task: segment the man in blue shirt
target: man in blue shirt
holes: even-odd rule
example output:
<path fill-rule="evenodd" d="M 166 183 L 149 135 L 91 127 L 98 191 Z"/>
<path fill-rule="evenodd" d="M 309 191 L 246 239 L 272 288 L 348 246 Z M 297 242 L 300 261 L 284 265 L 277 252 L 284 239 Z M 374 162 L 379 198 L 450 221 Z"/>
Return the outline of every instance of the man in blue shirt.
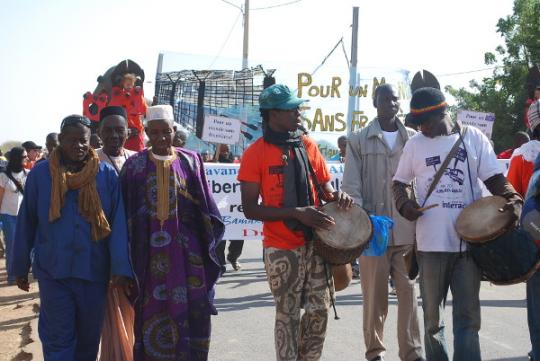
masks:
<path fill-rule="evenodd" d="M 101 330 L 105 310 L 107 290 L 110 278 L 113 286 L 123 288 L 128 291 L 129 280 L 133 274 L 128 252 L 127 226 L 118 177 L 115 171 L 110 165 L 100 162 L 96 152 L 89 147 L 90 131 L 90 121 L 83 116 L 73 115 L 63 119 L 59 137 L 60 145 L 50 154 L 49 159 L 36 165 L 28 176 L 23 200 L 18 217 L 10 271 L 16 277 L 18 288 L 29 291 L 28 274 L 31 265 L 30 254 L 34 248 L 33 273 L 38 280 L 41 302 L 39 321 L 39 331 L 45 361 L 59 360 L 66 361 L 95 361 L 98 350 Z"/>

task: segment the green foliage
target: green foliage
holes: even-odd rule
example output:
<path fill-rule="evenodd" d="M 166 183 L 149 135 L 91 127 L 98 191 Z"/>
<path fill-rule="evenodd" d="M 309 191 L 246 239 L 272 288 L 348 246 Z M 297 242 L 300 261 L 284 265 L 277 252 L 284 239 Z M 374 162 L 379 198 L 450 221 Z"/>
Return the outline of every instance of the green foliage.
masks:
<path fill-rule="evenodd" d="M 493 131 L 493 138 L 497 151 L 508 148 L 512 145 L 512 140 L 514 132 L 525 129 L 523 119 L 527 97 L 526 80 L 528 69 L 535 64 L 540 64 L 540 0 L 515 0 L 513 14 L 499 20 L 497 24 L 497 31 L 504 38 L 504 46 L 498 46 L 494 53 L 486 52 L 484 60 L 486 65 L 497 65 L 491 77 L 484 78 L 482 82 L 470 81 L 471 91 L 462 88 L 458 89 L 447 87 L 447 91 L 456 98 L 459 108 L 495 113 L 496 120 Z"/>
<path fill-rule="evenodd" d="M 21 146 L 21 142 L 19 141 L 6 141 L 0 145 L 0 149 L 4 154 L 8 151 L 17 146 Z"/>

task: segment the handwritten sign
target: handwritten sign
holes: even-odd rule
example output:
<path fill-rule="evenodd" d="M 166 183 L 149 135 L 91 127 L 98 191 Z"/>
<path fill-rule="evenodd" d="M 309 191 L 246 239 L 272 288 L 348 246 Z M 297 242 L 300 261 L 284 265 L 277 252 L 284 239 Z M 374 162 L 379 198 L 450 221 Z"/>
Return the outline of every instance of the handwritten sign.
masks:
<path fill-rule="evenodd" d="M 212 115 L 206 115 L 204 121 L 202 140 L 213 143 L 230 144 L 234 144 L 238 142 L 240 138 L 241 125 L 241 121 L 238 119 L 231 118 Z"/>
<path fill-rule="evenodd" d="M 354 87 L 350 86 L 341 76 L 335 75 L 320 80 L 322 84 L 316 82 L 312 75 L 304 72 L 297 74 L 297 87 L 298 97 L 312 100 L 308 103 L 303 104 L 301 108 L 305 112 L 303 116 L 306 128 L 310 131 L 315 132 L 342 133 L 347 132 L 347 124 L 351 124 L 353 131 L 363 128 L 375 115 L 375 109 L 372 104 L 375 89 L 380 85 L 389 82 L 396 87 L 398 98 L 407 103 L 410 96 L 410 91 L 408 83 L 408 71 L 398 71 L 388 77 L 384 76 L 373 76 L 366 79 L 360 79 L 360 83 Z M 365 105 L 350 114 L 351 119 L 347 119 L 346 112 L 346 102 L 349 97 L 365 98 Z M 336 110 L 335 106 L 342 107 Z"/>
<path fill-rule="evenodd" d="M 459 110 L 457 115 L 457 119 L 465 125 L 474 126 L 481 130 L 489 139 L 491 139 L 493 126 L 495 119 L 495 115 L 492 113 L 487 113 L 479 112 L 464 110 Z"/>

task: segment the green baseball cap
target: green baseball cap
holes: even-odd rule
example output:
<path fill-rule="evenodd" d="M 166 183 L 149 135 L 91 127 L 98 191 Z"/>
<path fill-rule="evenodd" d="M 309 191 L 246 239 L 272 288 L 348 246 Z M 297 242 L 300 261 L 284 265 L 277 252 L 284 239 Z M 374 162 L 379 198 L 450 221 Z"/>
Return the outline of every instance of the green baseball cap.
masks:
<path fill-rule="evenodd" d="M 297 108 L 301 104 L 307 100 L 302 99 L 293 94 L 287 86 L 282 84 L 275 84 L 261 91 L 259 98 L 259 103 L 260 109 L 273 109 L 288 110 Z"/>

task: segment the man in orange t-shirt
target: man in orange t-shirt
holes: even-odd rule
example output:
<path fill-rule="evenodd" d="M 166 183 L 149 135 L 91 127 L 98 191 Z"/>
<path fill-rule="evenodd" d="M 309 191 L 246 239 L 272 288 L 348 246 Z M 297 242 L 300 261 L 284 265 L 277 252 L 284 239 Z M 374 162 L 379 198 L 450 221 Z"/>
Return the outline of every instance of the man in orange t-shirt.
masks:
<path fill-rule="evenodd" d="M 241 184 L 242 203 L 245 217 L 264 221 L 264 258 L 268 281 L 276 304 L 275 335 L 276 360 L 318 360 L 321 355 L 326 332 L 328 312 L 331 302 L 331 276 L 324 260 L 313 252 L 313 228 L 329 228 L 335 223 L 333 218 L 317 209 L 320 204 L 319 195 L 326 201 L 338 201 L 340 207 L 349 209 L 353 201 L 347 194 L 333 189 L 330 183 L 330 174 L 315 142 L 306 136 L 301 126 L 301 116 L 298 108 L 303 101 L 290 92 L 289 88 L 278 83 L 265 89 L 260 95 L 259 101 L 263 124 L 263 136 L 250 146 L 243 154 L 238 177 Z M 305 311 L 301 319 L 299 314 L 302 307 Z M 259 204 L 260 195 L 263 203 Z"/>

